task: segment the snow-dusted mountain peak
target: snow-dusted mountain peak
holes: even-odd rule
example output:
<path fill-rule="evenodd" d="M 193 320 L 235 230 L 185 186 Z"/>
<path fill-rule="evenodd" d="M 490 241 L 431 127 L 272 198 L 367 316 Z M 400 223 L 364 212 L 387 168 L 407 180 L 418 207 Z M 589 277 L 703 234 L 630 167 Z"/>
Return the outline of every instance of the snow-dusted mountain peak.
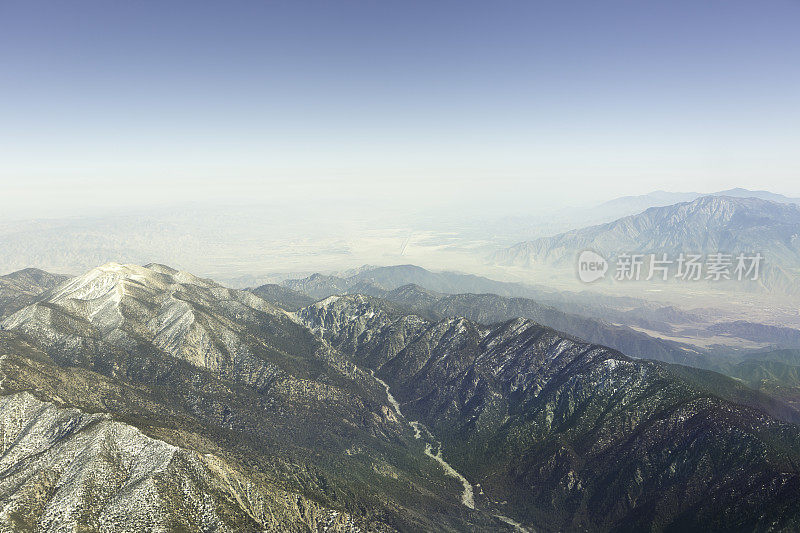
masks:
<path fill-rule="evenodd" d="M 163 265 L 153 264 L 144 266 L 111 262 L 95 268 L 76 278 L 72 278 L 45 295 L 46 300 L 54 302 L 62 302 L 68 299 L 89 301 L 104 297 L 114 292 L 119 297 L 124 295 L 127 288 L 135 285 L 141 288 L 164 293 L 172 293 L 177 286 L 186 284 L 206 288 L 216 287 L 216 284 L 188 273 L 169 268 Z"/>
<path fill-rule="evenodd" d="M 47 299 L 53 301 L 61 301 L 65 299 L 86 300 L 91 300 L 102 297 L 113 291 L 125 291 L 121 283 L 126 280 L 140 282 L 152 277 L 151 272 L 147 269 L 137 265 L 125 265 L 117 263 L 109 263 L 97 267 L 80 276 L 71 279 L 52 290 Z"/>
<path fill-rule="evenodd" d="M 28 333 L 44 332 L 52 347 L 63 346 L 79 349 L 86 339 L 117 345 L 136 346 L 147 345 L 198 366 L 228 371 L 238 363 L 252 369 L 264 366 L 253 353 L 263 347 L 253 345 L 249 330 L 259 330 L 275 320 L 281 323 L 289 320 L 285 313 L 250 293 L 229 289 L 210 281 L 160 265 L 143 266 L 128 264 L 108 263 L 69 280 L 40 296 L 38 300 L 6 318 L 2 323 L 3 328 Z"/>

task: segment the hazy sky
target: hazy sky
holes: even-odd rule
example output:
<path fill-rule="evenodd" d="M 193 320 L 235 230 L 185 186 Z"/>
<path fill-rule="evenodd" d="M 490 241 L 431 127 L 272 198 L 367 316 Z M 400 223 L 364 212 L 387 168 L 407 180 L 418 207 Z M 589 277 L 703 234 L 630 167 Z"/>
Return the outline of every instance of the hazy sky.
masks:
<path fill-rule="evenodd" d="M 60 203 L 78 211 L 94 205 L 165 203 L 174 199 L 246 200 L 359 196 L 363 200 L 484 203 L 515 210 L 566 201 L 583 202 L 660 189 L 711 191 L 740 185 L 800 196 L 800 0 L 586 1 L 324 1 L 197 2 L 0 0 L 0 204 L 5 212 L 28 210 L 37 215 Z"/>

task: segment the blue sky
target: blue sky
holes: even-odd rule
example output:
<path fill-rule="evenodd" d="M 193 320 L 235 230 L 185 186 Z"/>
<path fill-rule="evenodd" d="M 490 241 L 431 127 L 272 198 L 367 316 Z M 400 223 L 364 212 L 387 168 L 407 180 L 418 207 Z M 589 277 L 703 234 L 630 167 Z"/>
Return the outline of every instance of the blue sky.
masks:
<path fill-rule="evenodd" d="M 474 205 L 489 201 L 514 211 L 555 202 L 582 202 L 659 189 L 708 191 L 741 186 L 800 196 L 800 4 L 797 0 L 735 1 L 619 1 L 243 2 L 49 2 L 0 0 L 0 174 L 7 209 L 47 209 L 67 199 L 78 210 L 97 204 L 150 204 L 154 198 L 231 199 L 328 194 L 417 198 L 444 197 Z"/>

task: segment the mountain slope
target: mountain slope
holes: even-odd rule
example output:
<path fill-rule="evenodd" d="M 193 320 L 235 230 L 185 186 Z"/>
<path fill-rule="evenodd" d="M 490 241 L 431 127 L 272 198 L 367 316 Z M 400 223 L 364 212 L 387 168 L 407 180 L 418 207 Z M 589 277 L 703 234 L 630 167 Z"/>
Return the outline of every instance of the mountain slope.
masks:
<path fill-rule="evenodd" d="M 623 326 L 613 325 L 603 321 L 574 314 L 564 313 L 553 307 L 540 304 L 534 300 L 523 298 L 506 298 L 491 294 L 470 294 L 442 295 L 411 286 L 404 286 L 381 296 L 390 301 L 404 306 L 418 314 L 436 319 L 459 316 L 484 324 L 493 324 L 519 317 L 528 318 L 540 324 L 594 343 L 612 347 L 630 356 L 700 366 L 708 365 L 704 354 L 691 346 L 656 338 Z"/>
<path fill-rule="evenodd" d="M 582 250 L 593 249 L 609 258 L 621 253 L 667 253 L 674 256 L 681 252 L 763 253 L 769 263 L 797 268 L 800 263 L 800 207 L 794 204 L 783 204 L 755 198 L 740 198 L 721 196 L 706 196 L 693 201 L 664 207 L 651 208 L 637 215 L 630 216 L 605 224 L 572 231 L 555 236 L 518 244 L 496 254 L 493 259 L 502 264 L 528 267 L 538 264 L 571 264 Z"/>
<path fill-rule="evenodd" d="M 273 487 L 257 487 L 218 457 L 186 450 L 146 436 L 133 426 L 114 421 L 108 414 L 88 413 L 40 401 L 27 391 L 0 397 L 2 454 L 0 461 L 0 492 L 3 496 L 0 523 L 3 529 L 57 531 L 82 529 L 138 531 L 156 530 L 166 525 L 173 530 L 218 531 L 239 531 L 263 528 L 298 531 L 327 526 L 332 531 L 350 530 L 352 518 L 321 507 L 297 494 L 292 494 Z"/>
<path fill-rule="evenodd" d="M 395 265 L 393 266 L 366 268 L 352 275 L 345 277 L 315 274 L 305 278 L 285 280 L 282 285 L 288 288 L 308 295 L 316 299 L 322 299 L 332 295 L 351 294 L 362 294 L 380 296 L 386 291 L 393 290 L 408 284 L 418 285 L 432 291 L 449 294 L 466 293 L 491 293 L 503 296 L 532 296 L 541 294 L 537 289 L 520 283 L 502 282 L 475 275 L 452 272 L 433 272 L 415 265 Z"/>
<path fill-rule="evenodd" d="M 311 304 L 315 301 L 313 298 L 301 292 L 290 289 L 277 284 L 264 284 L 248 291 L 270 303 L 288 311 L 294 311 Z"/>
<path fill-rule="evenodd" d="M 357 367 L 283 311 L 246 292 L 236 291 L 161 265 L 139 266 L 108 264 L 43 293 L 36 301 L 5 319 L 0 337 L 0 384 L 4 396 L 35 390 L 38 401 L 87 413 L 103 413 L 151 438 L 184 450 L 187 457 L 212 455 L 231 467 L 249 488 L 240 489 L 261 502 L 262 514 L 250 512 L 250 504 L 233 503 L 221 512 L 250 517 L 259 529 L 269 528 L 272 515 L 282 517 L 276 530 L 307 530 L 309 525 L 342 516 L 341 531 L 353 524 L 363 530 L 446 531 L 502 527 L 496 518 L 460 505 L 460 484 L 424 453 L 424 445 L 414 438 L 413 429 L 397 420 L 381 385 L 367 372 Z M 187 501 L 182 489 L 188 485 L 179 469 L 163 475 L 163 497 L 174 503 Z M 37 510 L 58 506 L 88 528 L 91 522 L 79 500 L 63 503 L 47 500 Z M 235 475 L 203 470 L 197 464 L 191 467 L 199 485 L 215 486 Z M 120 505 L 134 505 L 128 490 L 104 485 L 97 501 L 109 504 L 112 498 L 122 498 Z M 103 462 L 104 456 L 89 445 L 71 445 L 66 435 L 61 445 Z M 49 481 L 33 476 L 30 490 L 45 495 Z M 44 528 L 46 515 L 35 513 L 24 520 Z M 170 527 L 169 513 L 157 515 L 158 528 Z M 31 411 L 19 423 L 36 425 L 37 419 Z M 223 498 L 238 500 L 234 491 Z M 1 416 L 15 424 L 8 411 Z"/>
<path fill-rule="evenodd" d="M 458 317 L 431 323 L 419 317 L 386 313 L 379 302 L 363 296 L 332 297 L 299 311 L 297 316 L 341 351 L 352 354 L 355 363 L 370 367 L 389 384 L 404 413 L 423 422 L 442 443 L 445 458 L 483 491 L 486 504 L 523 523 L 542 530 L 747 529 L 774 527 L 795 529 L 800 523 L 800 477 L 793 466 L 800 457 L 800 432 L 794 410 L 723 375 L 648 361 L 635 361 L 604 347 L 582 343 L 521 318 L 487 328 Z"/>
<path fill-rule="evenodd" d="M 5 275 L 0 276 L 0 318 L 15 311 L 32 302 L 41 293 L 65 281 L 69 277 L 46 272 L 32 267 Z"/>
<path fill-rule="evenodd" d="M 783 195 L 772 193 L 768 191 L 757 191 L 740 188 L 734 188 L 727 190 L 704 194 L 693 192 L 682 193 L 678 192 L 658 191 L 642 195 L 621 197 L 603 203 L 589 210 L 589 213 L 599 219 L 601 214 L 605 215 L 611 220 L 639 213 L 652 207 L 662 207 L 684 202 L 690 202 L 704 196 L 724 196 L 740 198 L 757 198 L 774 202 L 800 204 L 800 199 L 787 197 Z"/>
<path fill-rule="evenodd" d="M 800 409 L 800 349 L 783 349 L 746 354 L 741 357 L 730 360 L 725 364 L 721 365 L 719 371 L 741 380 L 753 389 L 765 392 L 795 407 Z"/>
<path fill-rule="evenodd" d="M 273 334 L 283 329 L 283 336 L 295 339 L 291 350 L 305 355 L 314 349 L 313 339 L 299 337 L 290 330 L 297 329 L 281 312 L 250 294 L 223 288 L 207 280 L 159 266 L 149 268 L 130 265 L 107 264 L 69 281 L 43 295 L 42 299 L 10 316 L 2 323 L 6 328 L 33 335 L 41 331 L 47 332 L 39 338 L 47 347 L 57 350 L 60 357 L 72 356 L 74 363 L 95 356 L 96 350 L 87 347 L 88 343 L 139 351 L 155 349 L 171 356 L 260 388 L 266 387 L 284 366 L 294 364 L 320 366 L 321 362 L 297 359 L 283 352 L 281 336 Z M 269 342 L 257 330 L 268 326 L 274 328 Z M 307 366 L 306 372 L 316 371 Z"/>
<path fill-rule="evenodd" d="M 518 317 L 530 318 L 538 323 L 592 342 L 612 347 L 630 356 L 706 367 L 710 366 L 702 351 L 691 346 L 657 338 L 624 326 L 613 325 L 603 321 L 572 313 L 565 313 L 554 307 L 526 298 L 510 298 L 488 293 L 444 294 L 412 284 L 400 286 L 392 290 L 387 290 L 377 285 L 370 285 L 366 292 L 358 290 L 366 287 L 362 281 L 328 276 L 314 276 L 301 280 L 292 280 L 288 282 L 293 288 L 310 290 L 322 299 L 335 294 L 365 294 L 383 299 L 416 314 L 434 319 L 456 316 L 462 316 L 474 321 L 486 324 L 496 323 Z M 282 305 L 286 298 L 266 287 L 251 290 L 273 304 Z M 384 276 L 375 276 L 390 286 L 407 279 L 398 273 L 398 267 L 384 267 L 383 271 L 392 270 L 391 283 L 385 281 Z M 436 287 L 437 274 L 424 271 L 432 276 L 422 275 L 423 281 Z M 299 290 L 284 288 L 297 295 Z"/>

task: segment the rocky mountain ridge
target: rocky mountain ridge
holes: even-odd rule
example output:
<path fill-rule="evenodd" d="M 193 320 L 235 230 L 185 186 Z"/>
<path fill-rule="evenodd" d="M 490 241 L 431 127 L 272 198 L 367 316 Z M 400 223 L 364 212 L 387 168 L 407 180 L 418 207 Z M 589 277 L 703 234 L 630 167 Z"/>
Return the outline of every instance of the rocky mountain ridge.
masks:
<path fill-rule="evenodd" d="M 433 319 L 461 316 L 480 323 L 489 324 L 520 317 L 530 318 L 541 324 L 595 343 L 612 347 L 634 357 L 641 357 L 705 367 L 711 365 L 702 350 L 690 345 L 661 339 L 625 326 L 561 310 L 553 306 L 540 303 L 536 299 L 520 297 L 506 297 L 490 293 L 476 293 L 446 294 L 412 284 L 405 284 L 389 290 L 375 281 L 368 283 L 362 280 L 319 275 L 299 280 L 291 280 L 284 286 L 261 286 L 250 291 L 277 305 L 293 311 L 314 299 L 300 290 L 311 290 L 315 295 L 323 298 L 333 295 L 364 294 L 385 300 L 409 312 Z M 384 282 L 390 287 L 401 281 L 407 281 L 406 277 L 392 276 L 390 282 Z M 424 275 L 424 282 L 431 283 L 431 279 Z M 592 309 L 587 308 L 583 312 L 592 313 Z"/>
<path fill-rule="evenodd" d="M 768 527 L 761 509 L 769 507 L 785 528 L 799 520 L 790 494 L 798 490 L 798 479 L 785 448 L 798 446 L 797 412 L 722 375 L 649 361 L 636 361 L 603 347 L 580 342 L 521 318 L 493 326 L 482 326 L 457 317 L 434 322 L 382 308 L 381 302 L 360 295 L 331 297 L 299 311 L 296 316 L 343 353 L 351 353 L 357 364 L 376 369 L 376 374 L 389 384 L 403 411 L 422 421 L 442 442 L 446 460 L 484 491 L 489 504 L 526 526 L 547 529 L 627 530 L 644 528 L 729 529 Z"/>
<path fill-rule="evenodd" d="M 88 272 L 40 295 L 35 302 L 6 318 L 0 333 L 2 391 L 6 398 L 30 390 L 39 402 L 69 409 L 69 419 L 85 419 L 83 413 L 102 413 L 164 444 L 162 452 L 179 448 L 181 457 L 212 457 L 231 468 L 201 469 L 202 463 L 189 464 L 200 494 L 235 478 L 248 487 L 220 493 L 228 507 L 216 506 L 221 530 L 269 529 L 284 531 L 318 530 L 324 523 L 339 531 L 459 531 L 474 528 L 505 527 L 497 518 L 459 503 L 460 483 L 446 474 L 415 439 L 413 429 L 397 420 L 381 385 L 365 370 L 359 368 L 284 312 L 249 293 L 234 291 L 161 265 L 138 266 L 110 264 Z M 173 514 L 195 516 L 181 507 L 190 497 L 182 469 L 168 470 L 157 482 L 162 499 L 152 499 L 156 528 L 171 528 Z M 83 528 L 103 518 L 86 515 L 83 500 L 56 501 L 49 498 L 46 481 L 30 473 L 30 491 L 44 495 L 38 511 L 24 517 L 24 524 L 55 532 L 57 523 L 45 522 L 45 509 L 56 508 Z M 102 482 L 94 495 L 104 506 L 117 497 L 123 509 L 137 505 L 121 485 Z M 97 455 L 89 442 L 68 447 L 82 459 L 75 464 L 90 473 L 95 467 L 82 461 Z M 8 423 L 37 424 L 34 412 L 30 410 Z M 109 435 L 111 448 L 123 446 L 129 432 Z M 263 502 L 260 514 L 242 497 L 242 490 Z M 9 477 L 1 499 L 12 497 L 14 485 Z M 64 433 L 52 446 L 68 446 L 71 437 Z M 214 530 L 213 521 L 197 526 L 202 530 Z"/>
<path fill-rule="evenodd" d="M 610 259 L 622 253 L 666 253 L 672 257 L 680 253 L 762 253 L 771 265 L 795 268 L 800 264 L 800 206 L 790 203 L 778 203 L 756 198 L 745 198 L 722 196 L 704 196 L 692 201 L 661 207 L 652 207 L 638 214 L 625 217 L 612 222 L 571 231 L 554 236 L 517 244 L 494 255 L 494 260 L 501 264 L 528 267 L 539 264 L 572 264 L 581 250 L 592 249 Z"/>
<path fill-rule="evenodd" d="M 36 268 L 27 268 L 0 277 L 0 318 L 17 310 L 34 301 L 35 297 L 47 290 L 67 280 L 68 276 L 53 274 Z"/>

